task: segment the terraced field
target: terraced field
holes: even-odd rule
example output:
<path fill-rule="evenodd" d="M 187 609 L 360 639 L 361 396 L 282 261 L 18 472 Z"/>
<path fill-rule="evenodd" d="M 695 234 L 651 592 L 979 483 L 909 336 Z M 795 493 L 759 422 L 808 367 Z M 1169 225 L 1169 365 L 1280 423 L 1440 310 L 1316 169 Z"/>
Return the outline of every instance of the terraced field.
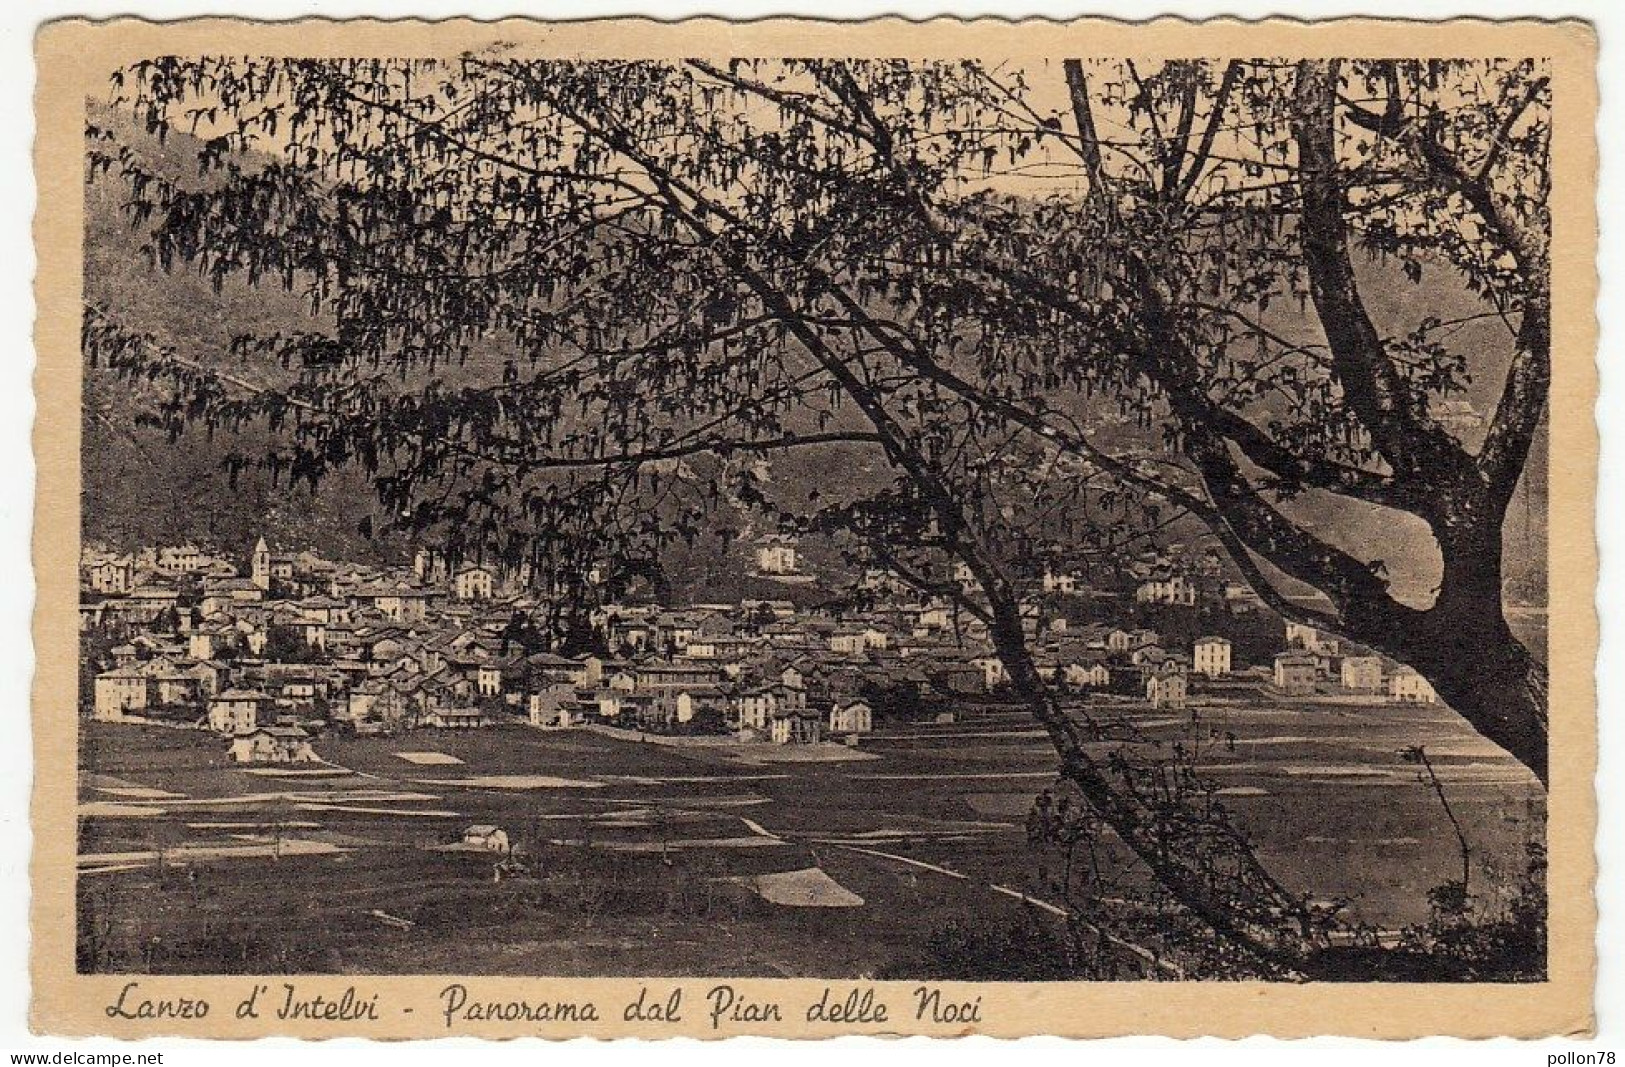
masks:
<path fill-rule="evenodd" d="M 607 731 L 540 732 L 523 727 L 317 743 L 325 767 L 239 768 L 226 761 L 223 743 L 201 734 L 116 724 L 86 723 L 81 736 L 80 902 L 82 967 L 206 972 L 265 969 L 406 973 L 877 975 L 911 973 L 944 930 L 1059 925 L 1066 910 L 1038 880 L 1023 822 L 1036 794 L 1053 783 L 1054 758 L 1041 731 L 1016 712 L 982 712 L 953 723 L 900 726 L 872 735 L 856 752 L 834 745 L 787 755 L 764 746 L 674 745 Z M 1471 844 L 1478 886 L 1510 885 L 1521 868 L 1525 843 L 1542 835 L 1541 793 L 1528 773 L 1459 724 L 1447 710 L 1334 702 L 1282 704 L 1246 694 L 1180 714 L 1127 705 L 1113 710 L 1149 744 L 1198 743 L 1200 764 L 1280 880 L 1315 897 L 1348 899 L 1353 915 L 1387 929 L 1423 918 L 1427 890 L 1456 874 L 1460 857 L 1446 812 L 1399 750 L 1424 744 Z M 499 879 L 494 855 L 452 846 L 472 823 L 498 824 L 521 846 L 529 873 Z"/>

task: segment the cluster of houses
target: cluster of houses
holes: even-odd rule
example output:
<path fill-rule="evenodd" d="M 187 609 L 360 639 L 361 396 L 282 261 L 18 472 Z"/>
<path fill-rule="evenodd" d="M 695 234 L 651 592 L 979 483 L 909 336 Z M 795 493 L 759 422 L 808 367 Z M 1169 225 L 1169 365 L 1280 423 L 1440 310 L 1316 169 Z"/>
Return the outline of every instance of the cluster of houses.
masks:
<path fill-rule="evenodd" d="M 878 671 L 869 654 L 890 647 L 892 631 L 871 621 L 800 617 L 790 602 L 758 601 L 671 611 L 645 605 L 605 608 L 592 619 L 613 655 L 563 656 L 526 649 L 512 634 L 513 623 L 539 607 L 526 575 L 474 564 L 452 567 L 431 551 L 419 552 L 411 568 L 391 570 L 327 561 L 312 553 L 276 553 L 261 538 L 249 555 L 245 575 L 229 559 L 189 546 L 122 555 L 90 548 L 82 563 L 81 610 L 90 710 L 95 719 L 154 722 L 207 729 L 231 740 L 231 756 L 248 762 L 297 762 L 314 759 L 309 740 L 313 729 L 341 728 L 365 734 L 422 728 L 465 729 L 518 721 L 549 729 L 593 722 L 660 730 L 736 734 L 740 739 L 796 743 L 860 736 L 873 730 L 873 709 L 858 695 Z M 967 690 L 980 672 L 950 664 L 932 675 L 942 685 Z"/>
<path fill-rule="evenodd" d="M 1287 650 L 1275 656 L 1273 668 L 1273 684 L 1277 691 L 1290 696 L 1307 696 L 1328 692 L 1373 697 L 1386 697 L 1396 703 L 1432 704 L 1438 701 L 1437 694 L 1429 682 L 1413 669 L 1364 650 L 1344 648 L 1339 640 L 1323 633 L 1311 625 L 1288 621 L 1286 625 Z"/>
<path fill-rule="evenodd" d="M 528 647 L 515 636 L 514 624 L 542 607 L 525 571 L 449 562 L 425 549 L 408 569 L 328 561 L 312 552 L 277 553 L 261 538 L 248 555 L 245 575 L 229 559 L 188 544 L 125 555 L 89 548 L 82 563 L 80 612 L 90 712 L 98 719 L 150 721 L 206 729 L 230 739 L 232 757 L 253 763 L 314 760 L 310 736 L 320 728 L 379 734 L 422 728 L 459 730 L 519 721 L 544 729 L 595 723 L 677 733 L 708 733 L 782 744 L 858 738 L 874 729 L 874 709 L 865 695 L 902 688 L 924 703 L 949 703 L 995 691 L 1010 680 L 983 624 L 941 600 L 920 600 L 882 572 L 870 572 L 857 583 L 874 606 L 862 610 L 804 609 L 784 599 L 696 605 L 611 604 L 591 615 L 600 654 L 565 656 Z M 1022 606 L 1032 655 L 1041 673 L 1063 690 L 1113 693 L 1161 707 L 1184 707 L 1192 687 L 1233 677 L 1232 645 L 1224 636 L 1201 636 L 1174 650 L 1153 629 L 1071 624 L 1053 603 L 1090 592 L 1076 572 L 1051 566 Z M 1291 623 L 1269 680 L 1280 693 L 1303 696 L 1331 688 L 1419 703 L 1437 699 L 1421 676 L 1371 655 L 1340 655 L 1336 641 Z M 1214 564 L 1171 570 L 1168 559 L 1146 559 L 1135 577 L 1134 600 L 1181 607 L 1208 597 L 1237 609 Z M 758 572 L 796 573 L 795 542 L 779 536 L 759 545 Z"/>

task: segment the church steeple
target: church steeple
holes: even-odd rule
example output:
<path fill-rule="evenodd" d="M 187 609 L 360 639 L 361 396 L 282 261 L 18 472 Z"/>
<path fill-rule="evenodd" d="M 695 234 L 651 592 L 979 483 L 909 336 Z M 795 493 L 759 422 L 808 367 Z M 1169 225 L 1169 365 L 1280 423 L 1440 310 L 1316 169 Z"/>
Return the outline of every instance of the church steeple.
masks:
<path fill-rule="evenodd" d="M 265 538 L 261 535 L 254 548 L 251 563 L 251 579 L 254 584 L 263 590 L 270 591 L 272 572 L 271 553 Z"/>

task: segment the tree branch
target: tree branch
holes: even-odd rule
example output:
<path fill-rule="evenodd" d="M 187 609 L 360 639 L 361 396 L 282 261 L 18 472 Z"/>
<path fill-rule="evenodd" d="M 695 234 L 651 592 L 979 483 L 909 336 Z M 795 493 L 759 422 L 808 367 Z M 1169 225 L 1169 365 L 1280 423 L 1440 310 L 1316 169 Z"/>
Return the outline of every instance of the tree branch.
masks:
<path fill-rule="evenodd" d="M 1298 65 L 1295 126 L 1300 165 L 1299 185 L 1302 202 L 1300 242 L 1311 283 L 1311 296 L 1330 348 L 1333 368 L 1350 408 L 1366 426 L 1374 443 L 1394 471 L 1395 479 L 1421 489 L 1438 489 L 1441 479 L 1458 478 L 1470 462 L 1458 443 L 1430 418 L 1424 397 L 1414 391 L 1394 367 L 1360 297 L 1351 259 L 1334 137 L 1336 62 L 1304 61 Z"/>
<path fill-rule="evenodd" d="M 1189 196 L 1210 156 L 1231 95 L 1240 77 L 1242 66 L 1240 61 L 1232 60 L 1227 65 L 1214 101 L 1211 112 L 1200 142 L 1184 175 L 1180 180 L 1175 191 L 1174 199 L 1182 202 Z"/>
<path fill-rule="evenodd" d="M 1524 469 L 1535 431 L 1546 409 L 1551 380 L 1549 297 L 1543 292 L 1526 296 L 1513 361 L 1509 367 L 1498 403 L 1479 451 L 1477 463 L 1496 511 L 1504 510 Z"/>
<path fill-rule="evenodd" d="M 1088 172 L 1090 198 L 1103 203 L 1107 197 L 1100 141 L 1091 106 L 1086 79 L 1080 59 L 1067 59 L 1062 62 L 1070 105 L 1080 138 L 1080 153 Z"/>

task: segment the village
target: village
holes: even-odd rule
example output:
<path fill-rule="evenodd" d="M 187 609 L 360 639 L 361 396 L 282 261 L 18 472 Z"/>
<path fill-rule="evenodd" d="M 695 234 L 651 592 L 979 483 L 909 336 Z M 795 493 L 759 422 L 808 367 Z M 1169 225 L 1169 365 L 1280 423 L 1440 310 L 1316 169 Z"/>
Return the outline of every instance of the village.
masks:
<path fill-rule="evenodd" d="M 524 571 L 444 560 L 426 548 L 398 567 L 335 561 L 256 538 L 239 552 L 188 544 L 121 553 L 90 545 L 82 568 L 79 856 L 82 967 L 199 972 L 261 964 L 290 970 L 546 968 L 547 973 L 707 973 L 743 951 L 757 974 L 953 973 L 954 938 L 1052 930 L 1069 915 L 1028 842 L 1031 813 L 1058 786 L 1056 755 L 973 613 L 954 607 L 977 591 L 967 572 L 944 574 L 963 596 L 925 597 L 876 567 L 835 575 L 789 534 L 749 539 L 731 562 L 759 596 L 662 604 L 649 588 L 602 585 L 587 636 L 556 650 L 537 634 L 551 604 Z M 1102 753 L 1130 746 L 1147 760 L 1186 759 L 1265 851 L 1288 856 L 1291 880 L 1311 895 L 1357 886 L 1350 916 L 1387 931 L 1425 918 L 1426 886 L 1449 876 L 1451 824 L 1403 751 L 1423 745 L 1482 866 L 1516 856 L 1536 818 L 1528 775 L 1476 740 L 1415 672 L 1272 612 L 1209 553 L 1170 543 L 1107 568 L 1050 563 L 1022 580 L 1029 649 L 1053 698 L 1075 722 L 1107 724 Z"/>
<path fill-rule="evenodd" d="M 790 599 L 670 606 L 644 601 L 603 604 L 591 616 L 597 650 L 568 656 L 527 645 L 525 622 L 540 604 L 521 573 L 475 563 L 451 566 L 431 549 L 419 549 L 411 566 L 385 570 L 326 560 L 313 552 L 277 553 L 261 537 L 240 569 L 227 555 L 186 544 L 121 555 L 87 546 L 82 565 L 81 621 L 84 711 L 99 721 L 152 723 L 215 732 L 238 763 L 316 761 L 313 740 L 329 730 L 362 735 L 520 725 L 546 730 L 587 726 L 742 744 L 859 744 L 888 718 L 949 720 L 1004 693 L 1009 677 L 980 620 L 961 614 L 947 598 L 920 598 L 884 570 L 864 573 L 856 597 L 841 606 L 798 607 Z M 1035 660 L 1046 679 L 1068 697 L 1181 709 L 1201 693 L 1331 697 L 1369 702 L 1434 703 L 1436 694 L 1418 673 L 1298 623 L 1280 623 L 1245 586 L 1222 580 L 1211 556 L 1178 567 L 1165 556 L 1147 555 L 1119 593 L 1103 592 L 1067 570 L 1046 568 L 1023 603 Z M 754 545 L 754 574 L 794 586 L 807 583 L 792 537 L 772 534 Z M 1149 617 L 1186 621 L 1182 628 L 1215 620 L 1239 635 L 1162 633 L 1142 622 Z M 962 569 L 954 578 L 973 592 L 974 579 Z"/>

